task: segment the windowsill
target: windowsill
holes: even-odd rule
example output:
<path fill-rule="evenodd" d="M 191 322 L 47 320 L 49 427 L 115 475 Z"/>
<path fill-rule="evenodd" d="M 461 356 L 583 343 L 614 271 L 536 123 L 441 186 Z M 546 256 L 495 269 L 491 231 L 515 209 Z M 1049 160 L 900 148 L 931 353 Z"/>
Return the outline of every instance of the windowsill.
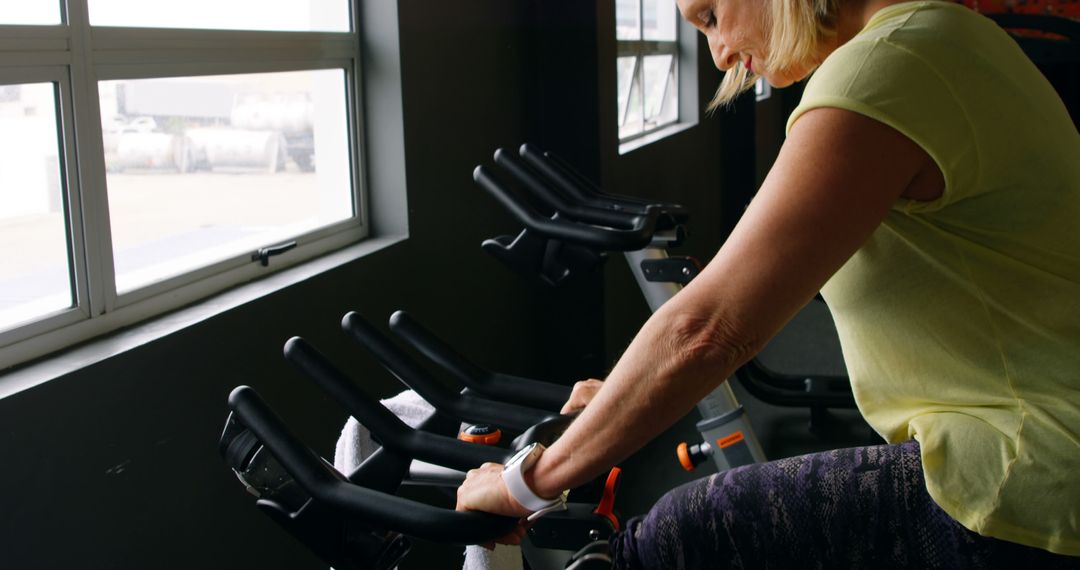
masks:
<path fill-rule="evenodd" d="M 206 299 L 196 304 L 180 309 L 50 356 L 0 375 L 0 399 L 34 387 L 50 380 L 102 361 L 200 323 L 217 315 L 351 262 L 404 240 L 405 234 L 372 238 L 246 284 L 241 285 Z"/>
<path fill-rule="evenodd" d="M 684 131 L 696 126 L 697 122 L 681 122 L 670 125 L 624 143 L 621 143 L 619 147 L 619 154 L 624 155 L 649 144 Z"/>

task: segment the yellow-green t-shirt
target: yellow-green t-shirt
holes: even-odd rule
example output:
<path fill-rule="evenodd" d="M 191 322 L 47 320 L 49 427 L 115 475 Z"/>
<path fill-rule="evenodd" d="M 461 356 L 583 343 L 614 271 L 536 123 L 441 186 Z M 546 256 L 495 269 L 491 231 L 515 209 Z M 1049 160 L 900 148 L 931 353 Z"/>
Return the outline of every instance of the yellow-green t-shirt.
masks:
<path fill-rule="evenodd" d="M 1011 39 L 991 21 L 957 4 L 933 1 L 896 4 L 878 11 L 856 37 L 832 53 L 809 80 L 801 102 L 789 120 L 788 129 L 802 113 L 819 106 L 847 109 L 888 124 L 920 145 L 939 166 L 946 182 L 943 197 L 930 202 L 898 201 L 870 239 L 825 286 L 823 293 L 833 312 L 858 405 L 869 423 L 891 443 L 914 437 L 920 442 L 927 489 L 937 504 L 964 526 L 978 533 L 1065 554 L 1080 555 L 1080 136 L 1057 94 Z"/>

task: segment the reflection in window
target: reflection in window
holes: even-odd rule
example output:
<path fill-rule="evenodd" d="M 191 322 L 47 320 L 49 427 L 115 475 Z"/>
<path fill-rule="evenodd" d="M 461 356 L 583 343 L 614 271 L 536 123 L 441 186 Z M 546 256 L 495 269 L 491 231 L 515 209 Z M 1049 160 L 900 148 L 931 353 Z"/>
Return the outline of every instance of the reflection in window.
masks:
<path fill-rule="evenodd" d="M 99 89 L 117 291 L 128 291 L 269 244 L 290 239 L 305 232 L 349 218 L 355 214 L 348 148 L 345 73 L 341 70 L 317 71 L 101 82 Z"/>
<path fill-rule="evenodd" d="M 667 124 L 677 119 L 677 103 L 674 98 L 676 87 L 676 61 L 672 55 L 644 56 L 643 75 L 643 84 L 645 120 L 652 124 Z"/>
<path fill-rule="evenodd" d="M 641 19 L 640 0 L 616 0 L 616 40 L 637 40 L 641 38 L 640 25 Z"/>
<path fill-rule="evenodd" d="M 676 41 L 676 19 L 677 13 L 674 2 L 670 0 L 642 0 L 642 39 L 649 40 L 672 42 Z"/>
<path fill-rule="evenodd" d="M 0 243 L 5 244 L 0 250 L 0 330 L 71 307 L 73 299 L 66 217 L 61 187 L 59 142 L 57 125 L 55 85 L 45 84 L 0 85 L 0 167 Z"/>

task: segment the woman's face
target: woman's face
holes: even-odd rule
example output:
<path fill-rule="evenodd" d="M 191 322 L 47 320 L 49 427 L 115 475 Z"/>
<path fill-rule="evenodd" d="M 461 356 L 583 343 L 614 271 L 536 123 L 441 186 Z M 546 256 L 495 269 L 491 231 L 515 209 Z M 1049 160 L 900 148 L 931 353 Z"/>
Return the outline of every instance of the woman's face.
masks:
<path fill-rule="evenodd" d="M 682 17 L 705 35 L 716 67 L 726 72 L 740 62 L 753 72 L 760 74 L 774 87 L 784 87 L 802 79 L 809 72 L 809 68 L 771 70 L 767 64 L 769 60 L 767 20 L 768 0 L 676 0 Z"/>

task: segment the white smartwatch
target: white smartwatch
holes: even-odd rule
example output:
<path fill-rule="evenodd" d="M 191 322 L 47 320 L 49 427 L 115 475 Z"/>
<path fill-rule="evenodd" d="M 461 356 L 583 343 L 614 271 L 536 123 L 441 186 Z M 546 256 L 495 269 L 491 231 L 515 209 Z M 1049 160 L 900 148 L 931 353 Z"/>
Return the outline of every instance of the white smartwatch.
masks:
<path fill-rule="evenodd" d="M 511 459 L 507 461 L 502 472 L 502 478 L 513 498 L 532 513 L 527 519 L 531 521 L 551 512 L 566 509 L 567 490 L 554 499 L 546 499 L 539 496 L 528 486 L 524 478 L 524 474 L 533 467 L 546 448 L 538 443 L 533 443 L 517 452 Z"/>

